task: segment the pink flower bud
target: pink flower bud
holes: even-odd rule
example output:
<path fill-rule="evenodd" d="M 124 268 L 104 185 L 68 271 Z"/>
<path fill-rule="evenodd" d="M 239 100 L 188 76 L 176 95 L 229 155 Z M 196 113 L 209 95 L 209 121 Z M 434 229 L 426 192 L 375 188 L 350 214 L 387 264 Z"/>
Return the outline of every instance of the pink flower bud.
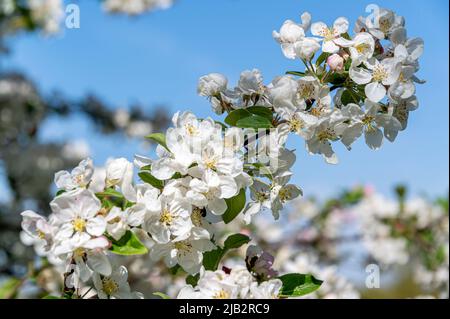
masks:
<path fill-rule="evenodd" d="M 327 63 L 329 67 L 332 71 L 336 71 L 339 72 L 343 70 L 344 66 L 344 60 L 341 56 L 337 54 L 332 54 L 334 55 L 329 56 L 327 60 Z"/>

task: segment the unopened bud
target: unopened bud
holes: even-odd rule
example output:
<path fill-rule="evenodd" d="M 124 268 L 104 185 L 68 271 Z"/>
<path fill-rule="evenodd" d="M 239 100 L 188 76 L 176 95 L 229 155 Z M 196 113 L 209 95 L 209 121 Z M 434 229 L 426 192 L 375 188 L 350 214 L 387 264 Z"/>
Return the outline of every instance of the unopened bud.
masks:
<path fill-rule="evenodd" d="M 334 55 L 329 56 L 327 60 L 327 63 L 329 67 L 332 71 L 336 71 L 339 72 L 343 70 L 344 66 L 344 60 L 341 56 L 337 54 L 332 54 Z"/>

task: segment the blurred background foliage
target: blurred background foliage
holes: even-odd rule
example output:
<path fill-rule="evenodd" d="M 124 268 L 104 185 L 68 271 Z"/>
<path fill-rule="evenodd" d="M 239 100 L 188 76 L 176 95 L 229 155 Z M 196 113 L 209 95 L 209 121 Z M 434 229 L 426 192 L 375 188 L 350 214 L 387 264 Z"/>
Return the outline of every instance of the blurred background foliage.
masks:
<path fill-rule="evenodd" d="M 20 241 L 19 237 L 21 217 L 19 213 L 26 209 L 33 209 L 43 214 L 49 214 L 49 203 L 54 196 L 52 186 L 55 171 L 72 168 L 83 158 L 89 155 L 88 146 L 78 141 L 67 141 L 63 143 L 46 142 L 39 139 L 39 133 L 48 118 L 56 118 L 60 121 L 67 121 L 70 116 L 79 115 L 90 121 L 105 138 L 114 138 L 118 135 L 139 138 L 154 131 L 161 131 L 167 126 L 169 117 L 165 106 L 146 107 L 138 104 L 129 106 L 126 111 L 113 105 L 109 105 L 94 93 L 75 99 L 67 97 L 63 92 L 56 90 L 49 95 L 43 94 L 24 71 L 5 71 L 2 67 L 2 59 L 14 54 L 13 46 L 15 36 L 25 32 L 36 33 L 36 37 L 45 30 L 44 20 L 36 20 L 25 1 L 14 1 L 14 7 L 8 8 L 8 1 L 2 1 L 0 6 L 0 174 L 7 183 L 8 190 L 1 190 L 8 195 L 8 201 L 0 201 L 0 273 L 13 276 L 22 276 L 27 272 L 26 263 L 34 258 L 33 250 L 25 247 Z"/>

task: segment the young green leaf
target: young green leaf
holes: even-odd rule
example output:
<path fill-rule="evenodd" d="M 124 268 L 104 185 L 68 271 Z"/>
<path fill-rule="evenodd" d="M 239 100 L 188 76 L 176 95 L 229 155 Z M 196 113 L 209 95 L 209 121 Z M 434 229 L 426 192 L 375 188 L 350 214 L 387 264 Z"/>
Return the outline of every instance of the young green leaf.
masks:
<path fill-rule="evenodd" d="M 166 144 L 166 138 L 164 134 L 162 133 L 153 133 L 147 136 L 146 137 L 146 138 L 152 140 L 157 143 L 159 144 L 168 150 L 169 150 Z"/>
<path fill-rule="evenodd" d="M 225 240 L 224 247 L 218 247 L 214 250 L 203 253 L 203 266 L 206 268 L 204 269 L 213 271 L 217 270 L 221 260 L 229 250 L 238 248 L 250 241 L 250 239 L 248 236 L 241 234 L 232 234 Z"/>
<path fill-rule="evenodd" d="M 161 292 L 154 292 L 153 295 L 160 297 L 162 299 L 171 299 L 169 295 L 168 297 L 168 295 Z"/>
<path fill-rule="evenodd" d="M 222 248 L 218 247 L 214 250 L 205 252 L 203 255 L 203 266 L 204 266 L 206 270 L 210 270 L 213 271 L 217 270 L 219 264 L 226 251 Z"/>
<path fill-rule="evenodd" d="M 311 275 L 307 274 L 292 273 L 290 274 L 286 274 L 282 276 L 278 277 L 283 283 L 281 290 L 279 294 L 280 297 L 296 297 L 305 295 L 315 291 L 320 287 L 323 281 L 317 279 Z"/>
<path fill-rule="evenodd" d="M 225 240 L 224 245 L 225 249 L 234 249 L 238 248 L 247 243 L 250 242 L 250 238 L 248 236 L 241 234 L 235 234 L 231 235 Z"/>
<path fill-rule="evenodd" d="M 168 269 L 170 274 L 172 275 L 176 275 L 178 272 L 182 270 L 181 266 L 177 264 L 176 265 Z"/>
<path fill-rule="evenodd" d="M 323 62 L 327 60 L 327 59 L 330 55 L 330 53 L 324 52 L 322 52 L 319 56 L 316 61 L 316 65 L 318 66 L 322 64 Z"/>
<path fill-rule="evenodd" d="M 200 275 L 201 274 L 197 274 L 195 275 L 188 275 L 186 278 L 186 284 L 191 285 L 194 287 L 197 285 Z"/>
<path fill-rule="evenodd" d="M 247 108 L 246 109 L 246 110 L 255 115 L 261 116 L 268 119 L 270 121 L 272 121 L 273 117 L 273 115 L 272 110 L 265 106 L 252 106 Z"/>
<path fill-rule="evenodd" d="M 15 278 L 12 277 L 4 282 L 2 286 L 0 286 L 0 299 L 7 299 L 14 298 L 17 293 L 18 288 L 19 288 L 22 283 L 23 282 L 19 279 Z"/>
<path fill-rule="evenodd" d="M 164 185 L 163 181 L 160 180 L 153 176 L 150 172 L 146 171 L 141 171 L 143 172 L 138 173 L 138 175 L 142 180 L 143 181 L 151 185 L 156 188 L 161 189 L 165 186 Z"/>
<path fill-rule="evenodd" d="M 240 119 L 236 122 L 236 126 L 240 128 L 254 128 L 252 129 L 268 128 L 272 127 L 272 123 L 271 120 L 270 120 L 265 117 L 257 115 L 253 115 Z"/>
<path fill-rule="evenodd" d="M 58 196 L 66 192 L 66 190 L 65 189 L 61 189 L 57 191 L 56 196 Z"/>
<path fill-rule="evenodd" d="M 138 255 L 147 254 L 148 250 L 141 242 L 138 238 L 132 231 L 128 230 L 125 234 L 120 240 L 116 241 L 117 240 L 112 240 L 112 245 L 110 251 L 115 254 L 122 255 Z"/>
<path fill-rule="evenodd" d="M 103 192 L 96 193 L 97 198 L 98 198 L 102 201 L 102 205 L 105 207 L 111 208 L 113 204 L 113 206 L 121 207 L 122 208 L 126 205 L 127 201 L 122 193 L 121 193 L 117 191 L 112 188 L 108 188 Z"/>
<path fill-rule="evenodd" d="M 295 71 L 287 71 L 286 74 L 291 75 L 299 76 L 302 77 L 306 75 L 306 73 L 305 72 Z"/>
<path fill-rule="evenodd" d="M 225 119 L 224 122 L 231 126 L 236 126 L 237 121 L 241 119 L 253 115 L 246 109 L 239 109 L 231 111 Z"/>
<path fill-rule="evenodd" d="M 222 214 L 223 221 L 227 224 L 229 223 L 244 209 L 246 201 L 246 196 L 245 189 L 241 189 L 238 195 L 235 196 L 231 198 L 225 200 L 227 205 L 227 209 L 223 215 Z"/>

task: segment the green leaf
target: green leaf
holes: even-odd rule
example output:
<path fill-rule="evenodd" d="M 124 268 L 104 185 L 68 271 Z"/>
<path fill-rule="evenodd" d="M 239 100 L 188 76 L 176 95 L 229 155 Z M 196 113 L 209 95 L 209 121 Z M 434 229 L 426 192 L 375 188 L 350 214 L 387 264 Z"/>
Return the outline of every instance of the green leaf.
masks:
<path fill-rule="evenodd" d="M 109 188 L 102 192 L 96 193 L 96 196 L 100 198 L 113 198 L 111 197 L 118 198 L 124 198 L 124 195 L 118 191 L 112 188 Z"/>
<path fill-rule="evenodd" d="M 163 299 L 171 299 L 168 295 L 161 292 L 154 292 L 153 295 L 158 296 Z"/>
<path fill-rule="evenodd" d="M 343 84 L 346 80 L 348 75 L 348 72 L 346 77 L 345 73 L 333 73 L 327 77 L 327 81 L 332 84 L 335 85 L 339 85 Z"/>
<path fill-rule="evenodd" d="M 313 292 L 318 289 L 321 285 L 323 281 L 317 279 L 311 275 L 307 274 L 292 273 L 277 277 L 282 281 L 283 285 L 279 294 L 280 297 L 287 297 L 302 296 Z"/>
<path fill-rule="evenodd" d="M 287 71 L 286 74 L 298 76 L 302 77 L 306 75 L 306 73 L 305 72 L 295 71 Z"/>
<path fill-rule="evenodd" d="M 253 106 L 243 109 L 238 109 L 231 112 L 229 114 L 225 119 L 225 123 L 229 124 L 231 126 L 236 126 L 242 128 L 252 128 L 256 129 L 261 128 L 268 128 L 272 127 L 272 123 L 271 123 L 273 115 L 271 110 L 266 107 L 260 106 Z"/>
<path fill-rule="evenodd" d="M 330 55 L 330 53 L 324 52 L 322 52 L 320 56 L 317 58 L 316 63 L 317 66 L 321 65 L 323 62 L 327 60 L 327 59 Z"/>
<path fill-rule="evenodd" d="M 17 293 L 17 290 L 23 282 L 19 279 L 15 278 L 12 277 L 4 282 L 2 286 L 0 288 L 0 299 L 7 299 L 14 298 Z"/>
<path fill-rule="evenodd" d="M 238 248 L 250 241 L 249 237 L 242 234 L 232 234 L 225 240 L 224 247 L 218 247 L 214 250 L 203 253 L 203 266 L 206 268 L 204 269 L 213 271 L 217 270 L 221 260 L 229 250 Z"/>
<path fill-rule="evenodd" d="M 109 208 L 112 207 L 111 204 L 115 206 L 123 208 L 125 206 L 126 206 L 127 201 L 122 193 L 119 192 L 112 188 L 108 188 L 103 192 L 96 193 L 96 196 L 102 201 L 102 205 Z"/>
<path fill-rule="evenodd" d="M 181 266 L 177 264 L 176 265 L 170 268 L 169 267 L 169 272 L 171 275 L 175 275 L 181 270 L 182 270 Z"/>
<path fill-rule="evenodd" d="M 197 286 L 198 281 L 200 276 L 200 274 L 195 274 L 197 275 L 188 275 L 186 278 L 186 284 L 191 285 L 194 287 Z"/>
<path fill-rule="evenodd" d="M 62 189 L 61 189 L 57 191 L 56 196 L 58 196 L 66 192 L 66 190 Z"/>
<path fill-rule="evenodd" d="M 164 134 L 162 133 L 153 133 L 147 136 L 146 137 L 146 138 L 152 140 L 157 143 L 159 144 L 168 150 L 169 150 L 166 144 L 166 138 Z"/>
<path fill-rule="evenodd" d="M 65 299 L 57 296 L 55 296 L 51 295 L 47 295 L 41 298 L 44 299 Z"/>
<path fill-rule="evenodd" d="M 143 181 L 151 185 L 156 188 L 161 189 L 165 186 L 164 185 L 163 181 L 160 180 L 155 177 L 149 172 L 148 171 L 144 171 L 139 173 L 138 174 L 138 175 L 142 180 Z"/>
<path fill-rule="evenodd" d="M 229 223 L 244 209 L 246 201 L 246 194 L 245 189 L 241 189 L 238 195 L 228 199 L 225 199 L 227 205 L 227 209 L 223 215 L 222 214 L 223 221 L 227 224 Z"/>
<path fill-rule="evenodd" d="M 266 118 L 270 121 L 272 121 L 273 117 L 273 115 L 272 111 L 268 107 L 262 106 L 252 106 L 247 108 L 246 109 L 246 110 L 255 115 L 261 116 Z"/>
<path fill-rule="evenodd" d="M 223 248 L 219 247 L 214 250 L 205 252 L 203 255 L 203 266 L 204 266 L 206 270 L 210 270 L 213 271 L 217 270 L 219 264 L 226 251 Z"/>
<path fill-rule="evenodd" d="M 226 249 L 233 249 L 238 248 L 247 243 L 250 242 L 250 238 L 248 236 L 241 234 L 232 234 L 234 235 L 230 235 L 225 241 L 224 246 Z"/>
<path fill-rule="evenodd" d="M 273 180 L 273 176 L 271 171 L 270 171 L 269 167 L 261 163 L 251 163 L 248 165 L 257 170 L 258 170 L 258 174 L 262 174 L 261 175 L 266 177 L 271 180 Z"/>
<path fill-rule="evenodd" d="M 344 105 L 346 105 L 350 103 L 354 103 L 358 104 L 359 102 L 359 98 L 357 94 L 358 93 L 353 92 L 348 89 L 347 89 L 345 90 L 344 90 L 341 96 L 341 103 Z"/>
<path fill-rule="evenodd" d="M 272 125 L 271 120 L 268 119 L 264 117 L 257 115 L 253 115 L 241 119 L 236 122 L 236 126 L 240 128 L 254 128 L 252 129 L 268 128 L 272 127 Z"/>
<path fill-rule="evenodd" d="M 225 119 L 224 122 L 231 126 L 236 126 L 237 121 L 241 119 L 252 115 L 250 112 L 245 109 L 239 109 L 231 111 Z"/>
<path fill-rule="evenodd" d="M 147 254 L 148 250 L 141 242 L 138 238 L 132 231 L 128 230 L 122 238 L 118 241 L 112 240 L 112 245 L 110 251 L 115 254 L 122 255 L 138 255 Z"/>

